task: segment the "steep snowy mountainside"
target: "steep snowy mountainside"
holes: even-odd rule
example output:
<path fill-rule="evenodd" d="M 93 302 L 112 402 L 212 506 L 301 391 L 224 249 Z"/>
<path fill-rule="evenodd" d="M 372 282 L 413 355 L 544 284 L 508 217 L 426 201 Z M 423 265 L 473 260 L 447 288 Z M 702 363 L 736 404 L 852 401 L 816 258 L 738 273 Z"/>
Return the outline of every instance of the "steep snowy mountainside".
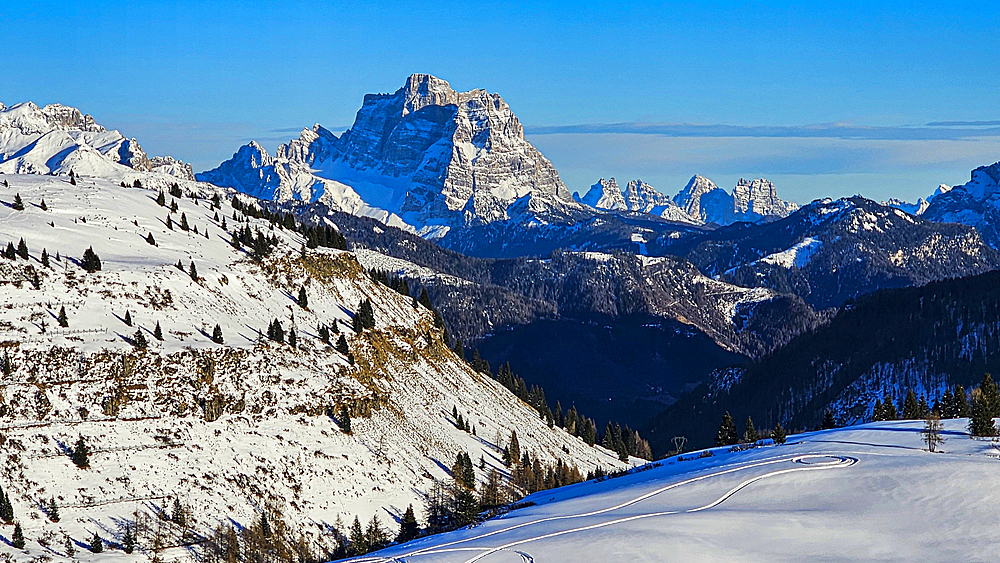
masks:
<path fill-rule="evenodd" d="M 869 561 L 992 562 L 1000 546 L 992 528 L 1000 513 L 1000 495 L 995 487 L 983 486 L 994 477 L 997 463 L 994 441 L 971 439 L 966 430 L 967 419 L 943 420 L 942 436 L 947 439 L 932 455 L 921 440 L 922 421 L 893 421 L 788 436 L 787 444 L 775 447 L 769 439 L 750 449 L 715 448 L 676 455 L 616 479 L 578 484 L 550 494 L 542 493 L 529 497 L 537 505 L 488 521 L 478 526 L 397 546 L 355 561 L 367 563 L 415 562 L 538 561 L 754 561 L 785 562 L 845 560 Z"/>
<path fill-rule="evenodd" d="M 148 157 L 135 140 L 125 138 L 117 131 L 109 131 L 97 124 L 91 115 L 85 115 L 76 108 L 53 104 L 40 108 L 31 101 L 7 107 L 0 104 L 0 172 L 19 174 L 44 174 L 67 175 L 71 173 L 110 178 L 119 177 L 132 170 L 165 174 L 194 182 L 194 175 L 190 165 L 168 157 Z"/>
<path fill-rule="evenodd" d="M 936 223 L 860 197 L 836 200 L 817 200 L 784 219 L 757 225 L 737 224 L 722 228 L 674 246 L 668 250 L 685 256 L 708 275 L 745 287 L 768 287 L 778 291 L 796 293 L 817 308 L 838 307 L 844 300 L 878 289 L 922 284 L 935 279 L 980 273 L 1000 267 L 1000 254 L 988 246 L 977 231 L 961 225 Z"/>
<path fill-rule="evenodd" d="M 719 225 L 727 225 L 737 222 L 766 222 L 786 217 L 799 208 L 797 204 L 782 200 L 778 197 L 773 183 L 765 179 L 746 180 L 741 178 L 731 194 L 715 185 L 712 181 L 696 174 L 683 189 L 674 196 L 673 202 L 689 215 L 702 223 L 713 223 Z"/>
<path fill-rule="evenodd" d="M 985 241 L 995 248 L 1000 248 L 1000 161 L 991 165 L 979 167 L 972 171 L 970 182 L 948 189 L 943 185 L 937 189 L 922 217 L 934 221 L 959 223 L 975 227 L 982 235 Z"/>
<path fill-rule="evenodd" d="M 462 450 L 487 464 L 474 472 L 481 481 L 493 467 L 503 470 L 500 450 L 515 429 L 522 446 L 546 463 L 573 463 L 582 471 L 622 466 L 614 454 L 546 425 L 537 412 L 491 379 L 475 372 L 443 343 L 429 311 L 373 280 L 352 253 L 320 248 L 301 253 L 305 240 L 297 233 L 242 214 L 230 205 L 228 191 L 191 184 L 183 198 L 167 195 L 164 207 L 157 204 L 158 190 L 118 186 L 114 181 L 81 177 L 72 186 L 67 177 L 0 174 L 0 241 L 26 242 L 29 258 L 0 258 L 0 345 L 11 369 L 0 377 L 0 425 L 5 441 L 3 490 L 9 495 L 28 542 L 26 554 L 4 545 L 0 550 L 20 558 L 44 555 L 64 561 L 63 537 L 69 535 L 81 551 L 95 531 L 111 543 L 123 540 L 120 524 L 137 512 L 154 515 L 176 498 L 190 507 L 195 530 L 205 531 L 231 518 L 239 526 L 254 522 L 263 506 L 273 504 L 313 543 L 331 545 L 330 525 L 375 515 L 395 530 L 394 520 L 412 502 L 420 515 L 428 490 Z M 235 249 L 229 232 L 246 227 L 277 244 L 259 263 L 248 248 Z M 366 298 L 371 300 L 376 326 L 357 335 L 351 328 L 353 313 Z M 83 435 L 92 449 L 90 470 L 76 469 L 65 453 Z M 318 326 L 338 327 L 355 361 L 319 340 Z M 296 345 L 274 343 L 262 336 L 273 319 L 298 336 Z M 143 536 L 132 559 L 109 553 L 109 560 L 144 561 L 153 557 L 151 537 Z M 63 518 L 55 523 L 44 517 L 39 502 L 56 497 Z M 100 257 L 101 269 L 90 274 L 81 268 L 81 257 L 89 247 Z M 476 435 L 458 429 L 450 414 L 455 407 L 477 430 Z M 338 427 L 341 407 L 351 413 L 353 433 L 347 436 Z M 191 555 L 187 548 L 169 548 L 163 554 L 169 561 Z M 306 309 L 297 302 L 300 288 L 308 295 Z M 24 211 L 11 206 L 16 193 L 24 203 Z M 212 340 L 218 323 L 224 344 Z M 221 195 L 221 208 L 214 208 L 211 197 Z M 58 326 L 63 309 L 68 326 Z M 154 337 L 158 323 L 164 340 Z M 148 345 L 139 349 L 137 333 Z"/>
<path fill-rule="evenodd" d="M 602 178 L 592 186 L 588 191 L 579 201 L 595 208 L 611 210 L 616 210 L 627 209 L 628 207 L 622 192 L 614 178 L 606 180 Z"/>
<path fill-rule="evenodd" d="M 778 421 L 790 428 L 817 426 L 828 408 L 840 424 L 854 424 L 873 420 L 875 402 L 889 394 L 897 404 L 911 389 L 931 405 L 956 383 L 970 389 L 982 379 L 983 373 L 1000 371 L 1000 272 L 994 271 L 975 276 L 931 282 L 923 286 L 877 291 L 845 304 L 830 322 L 798 337 L 766 357 L 742 367 L 718 371 L 712 381 L 678 401 L 654 421 L 649 433 L 654 449 L 667 447 L 673 435 L 684 434 L 697 444 L 710 444 L 722 414 L 727 410 L 739 421 L 750 415 L 760 425 L 771 428 Z"/>

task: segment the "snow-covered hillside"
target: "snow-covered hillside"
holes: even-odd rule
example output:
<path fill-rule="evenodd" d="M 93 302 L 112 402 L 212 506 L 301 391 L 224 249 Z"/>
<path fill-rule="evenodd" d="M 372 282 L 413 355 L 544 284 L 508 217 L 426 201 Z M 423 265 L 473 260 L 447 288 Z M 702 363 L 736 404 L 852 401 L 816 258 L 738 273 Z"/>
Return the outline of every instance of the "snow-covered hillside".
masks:
<path fill-rule="evenodd" d="M 474 372 L 443 343 L 429 310 L 372 279 L 351 252 L 320 248 L 301 254 L 305 241 L 299 233 L 244 216 L 229 204 L 230 191 L 182 181 L 184 197 L 165 196 L 164 207 L 157 204 L 158 189 L 120 186 L 116 180 L 58 176 L 0 174 L 0 244 L 26 242 L 29 258 L 0 259 L 0 357 L 10 359 L 10 373 L 0 377 L 0 434 L 5 445 L 2 485 L 27 538 L 26 552 L 2 544 L 0 551 L 25 560 L 41 555 L 65 560 L 65 536 L 76 543 L 79 561 L 143 561 L 153 556 L 149 542 L 129 557 L 116 550 L 93 556 L 83 548 L 95 531 L 112 545 L 121 541 L 122 523 L 136 512 L 154 514 L 177 499 L 189 507 L 196 526 L 203 531 L 231 518 L 238 526 L 253 522 L 262 506 L 274 505 L 312 541 L 330 540 L 330 525 L 359 516 L 364 522 L 376 514 L 388 525 L 412 502 L 420 514 L 426 492 L 462 450 L 486 463 L 476 479 L 500 464 L 500 449 L 515 429 L 522 447 L 548 464 L 560 459 L 586 471 L 622 466 L 614 454 L 546 425 L 537 412 L 487 376 Z M 247 226 L 278 244 L 261 262 L 232 246 L 230 231 Z M 371 299 L 376 327 L 355 335 L 350 320 L 363 299 Z M 355 362 L 319 339 L 318 326 L 337 327 L 345 337 Z M 92 449 L 90 470 L 77 469 L 66 454 L 81 435 Z M 273 319 L 298 336 L 296 346 L 271 342 L 262 336 Z M 41 501 L 56 498 L 62 518 L 53 523 L 44 516 Z M 89 247 L 98 255 L 102 268 L 88 274 L 80 260 Z M 352 435 L 340 432 L 339 409 L 347 408 L 354 419 Z M 476 435 L 459 429 L 452 418 L 453 407 L 476 428 Z M 169 560 L 189 556 L 192 548 L 170 548 L 160 554 Z M 215 324 L 220 327 L 225 344 L 212 341 Z M 297 293 L 304 288 L 309 303 L 300 307 Z M 143 350 L 135 346 L 138 333 L 149 345 Z M 62 308 L 69 326 L 58 326 Z M 164 340 L 153 336 L 158 323 Z M 218 209 L 210 200 L 222 195 Z M 161 177 L 147 172 L 146 182 Z M 0 534 L 10 540 L 9 525 Z"/>
<path fill-rule="evenodd" d="M 1000 546 L 994 527 L 1000 512 L 1000 490 L 993 485 L 1000 458 L 997 441 L 970 439 L 965 429 L 967 419 L 945 420 L 944 443 L 936 454 L 927 451 L 921 440 L 922 421 L 885 422 L 791 436 L 787 444 L 734 452 L 718 447 L 703 459 L 695 453 L 669 458 L 644 471 L 601 482 L 589 482 L 533 495 L 526 500 L 537 504 L 488 521 L 477 527 L 415 541 L 354 561 L 386 563 L 393 561 L 421 562 L 535 561 L 996 561 Z"/>

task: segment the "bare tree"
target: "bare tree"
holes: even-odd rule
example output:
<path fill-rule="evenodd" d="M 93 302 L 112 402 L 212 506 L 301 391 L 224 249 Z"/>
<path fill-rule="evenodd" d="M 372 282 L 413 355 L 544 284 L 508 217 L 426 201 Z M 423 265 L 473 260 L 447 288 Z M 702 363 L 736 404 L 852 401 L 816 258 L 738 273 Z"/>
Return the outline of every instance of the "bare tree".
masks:
<path fill-rule="evenodd" d="M 937 446 L 945 442 L 945 438 L 941 434 L 943 426 L 938 415 L 932 413 L 925 418 L 925 424 L 924 428 L 921 432 L 923 436 L 923 440 L 927 445 L 929 452 L 934 452 Z"/>

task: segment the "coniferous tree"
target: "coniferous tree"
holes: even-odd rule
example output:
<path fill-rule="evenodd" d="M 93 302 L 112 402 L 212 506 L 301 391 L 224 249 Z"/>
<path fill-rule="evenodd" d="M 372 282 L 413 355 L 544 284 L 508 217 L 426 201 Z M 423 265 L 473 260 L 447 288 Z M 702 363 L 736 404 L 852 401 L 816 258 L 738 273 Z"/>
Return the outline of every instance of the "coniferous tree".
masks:
<path fill-rule="evenodd" d="M 224 339 L 223 335 L 222 330 L 219 324 L 216 324 L 213 331 L 212 336 L 212 341 L 218 344 L 224 344 Z"/>
<path fill-rule="evenodd" d="M 969 416 L 969 410 L 966 392 L 963 386 L 956 384 L 953 396 L 953 413 L 956 418 L 964 418 Z"/>
<path fill-rule="evenodd" d="M 50 261 L 49 256 L 46 249 L 44 247 L 41 256 L 41 263 L 43 267 L 50 267 Z"/>
<path fill-rule="evenodd" d="M 190 262 L 189 271 L 189 275 L 193 281 L 198 282 L 198 273 L 194 262 L 192 261 Z"/>
<path fill-rule="evenodd" d="M 428 294 L 426 288 L 422 288 L 421 293 L 418 300 L 419 303 L 429 310 L 432 310 L 433 308 Z"/>
<path fill-rule="evenodd" d="M 990 416 L 994 418 L 1000 416 L 1000 390 L 997 383 L 993 380 L 991 374 L 985 373 L 979 388 Z"/>
<path fill-rule="evenodd" d="M 15 527 L 11 537 L 11 544 L 14 548 L 19 549 L 24 549 L 25 545 L 25 541 L 20 523 L 15 523 Z"/>
<path fill-rule="evenodd" d="M 419 536 L 420 529 L 413 510 L 412 504 L 410 504 L 402 517 L 400 523 L 400 530 L 396 538 L 396 543 L 405 543 Z"/>
<path fill-rule="evenodd" d="M 349 349 L 344 335 L 342 333 L 337 341 L 335 348 L 336 350 L 345 356 L 349 354 Z"/>
<path fill-rule="evenodd" d="M 171 216 L 168 214 L 165 221 L 167 229 L 169 230 L 173 230 L 173 224 Z"/>
<path fill-rule="evenodd" d="M 306 291 L 304 285 L 299 290 L 297 299 L 297 303 L 300 307 L 304 309 L 308 309 L 308 299 Z"/>
<path fill-rule="evenodd" d="M 290 327 L 288 335 L 288 341 L 289 345 L 293 347 L 293 348 L 297 346 L 297 338 L 294 326 Z"/>
<path fill-rule="evenodd" d="M 350 530 L 349 537 L 349 547 L 352 555 L 362 555 L 368 552 L 368 548 L 363 528 L 358 517 L 356 516 Z"/>
<path fill-rule="evenodd" d="M 14 370 L 14 366 L 7 349 L 5 349 L 3 358 L 0 361 L 0 370 L 5 376 L 9 376 Z"/>
<path fill-rule="evenodd" d="M 951 389 L 946 389 L 941 398 L 940 403 L 940 413 L 941 418 L 948 419 L 956 418 L 955 411 L 955 403 L 954 396 Z"/>
<path fill-rule="evenodd" d="M 156 242 L 151 232 L 149 232 L 146 238 L 146 242 L 151 245 L 156 246 Z"/>
<path fill-rule="evenodd" d="M 133 326 L 133 322 L 130 313 L 131 312 L 127 310 L 124 317 L 123 321 L 125 325 L 130 327 Z"/>
<path fill-rule="evenodd" d="M 26 243 L 22 237 L 19 241 L 17 248 L 17 256 L 25 260 L 29 260 L 29 252 Z"/>
<path fill-rule="evenodd" d="M 321 341 L 328 345 L 330 344 L 330 333 L 329 328 L 325 325 L 321 325 L 318 330 Z"/>
<path fill-rule="evenodd" d="M 903 403 L 902 412 L 902 418 L 905 420 L 915 420 L 921 418 L 919 405 L 915 394 L 912 389 L 908 391 Z"/>
<path fill-rule="evenodd" d="M 89 544 L 89 548 L 92 553 L 102 553 L 104 548 L 103 545 L 103 541 L 96 531 L 95 531 L 91 539 Z"/>
<path fill-rule="evenodd" d="M 89 467 L 89 449 L 82 435 L 79 436 L 71 455 L 71 458 L 74 464 L 79 468 L 83 469 Z"/>
<path fill-rule="evenodd" d="M 46 512 L 50 520 L 54 523 L 59 522 L 60 518 L 58 506 L 57 502 L 54 496 L 50 498 L 50 499 L 46 508 Z"/>
<path fill-rule="evenodd" d="M 61 306 L 61 308 L 57 318 L 58 323 L 60 326 L 65 328 L 69 326 L 68 323 L 68 318 L 64 306 Z"/>
<path fill-rule="evenodd" d="M 74 176 L 71 171 L 70 180 L 70 184 L 75 186 L 77 183 L 75 176 Z"/>
<path fill-rule="evenodd" d="M 883 396 L 883 420 L 889 421 L 898 419 L 898 413 L 893 400 L 888 391 L 887 390 Z"/>
<path fill-rule="evenodd" d="M 8 244 L 3 254 L 3 257 L 14 261 L 17 257 L 17 253 L 15 248 L 12 242 L 8 242 Z"/>
<path fill-rule="evenodd" d="M 130 554 L 134 551 L 136 542 L 135 533 L 133 524 L 126 521 L 122 535 L 122 549 L 126 554 Z"/>
<path fill-rule="evenodd" d="M 84 252 L 81 265 L 87 272 L 91 273 L 102 270 L 101 261 L 97 255 L 93 250 L 91 246 Z"/>
<path fill-rule="evenodd" d="M 16 192 L 14 201 L 12 205 L 12 208 L 17 211 L 24 211 L 24 205 L 20 195 Z"/>
<path fill-rule="evenodd" d="M 165 198 L 164 194 L 162 190 L 160 190 L 156 199 L 156 203 L 161 207 L 165 207 Z"/>
<path fill-rule="evenodd" d="M 827 409 L 824 414 L 824 417 L 822 423 L 822 429 L 831 429 L 836 428 L 836 421 L 833 412 L 829 409 Z"/>
<path fill-rule="evenodd" d="M 507 448 L 508 454 L 510 458 L 512 463 L 517 463 L 520 459 L 521 453 L 518 439 L 517 438 L 516 431 L 512 430 L 509 444 Z"/>
<path fill-rule="evenodd" d="M 751 417 L 748 416 L 746 424 L 746 430 L 744 436 L 744 441 L 750 444 L 754 444 L 758 441 L 759 437 L 758 433 L 754 424 Z"/>
<path fill-rule="evenodd" d="M 9 524 L 14 521 L 14 511 L 8 495 L 0 488 L 0 521 Z"/>
<path fill-rule="evenodd" d="M 345 434 L 352 434 L 351 421 L 349 411 L 346 405 L 342 405 L 338 415 L 338 424 L 341 430 Z"/>
<path fill-rule="evenodd" d="M 147 349 L 148 343 L 141 329 L 138 329 L 134 335 L 133 340 L 134 344 L 137 349 Z"/>
<path fill-rule="evenodd" d="M 969 431 L 973 436 L 986 437 L 996 435 L 996 429 L 990 411 L 990 407 L 989 400 L 983 396 L 982 390 L 978 388 L 972 391 L 971 411 L 970 420 L 968 426 Z"/>
<path fill-rule="evenodd" d="M 74 557 L 76 550 L 74 543 L 70 536 L 65 536 L 64 549 L 66 556 L 70 558 Z"/>
<path fill-rule="evenodd" d="M 190 226 L 187 221 L 186 214 L 182 212 L 181 214 L 180 225 L 179 225 L 181 230 L 186 232 L 190 230 Z"/>
<path fill-rule="evenodd" d="M 44 199 L 45 198 L 41 199 L 40 206 L 39 206 L 42 211 L 47 211 L 48 209 L 48 207 Z"/>
<path fill-rule="evenodd" d="M 786 441 L 786 432 L 779 421 L 776 425 L 772 432 L 772 438 L 775 444 L 778 445 L 784 444 Z"/>
<path fill-rule="evenodd" d="M 715 442 L 717 446 L 735 445 L 738 441 L 738 436 L 735 425 L 728 411 L 723 415 Z"/>

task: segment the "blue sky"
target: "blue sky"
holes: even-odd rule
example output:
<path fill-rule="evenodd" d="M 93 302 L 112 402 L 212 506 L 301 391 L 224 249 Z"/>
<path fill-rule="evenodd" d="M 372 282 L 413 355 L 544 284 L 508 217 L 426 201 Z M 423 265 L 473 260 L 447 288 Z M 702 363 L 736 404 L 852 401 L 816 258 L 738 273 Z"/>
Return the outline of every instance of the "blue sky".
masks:
<path fill-rule="evenodd" d="M 821 196 L 915 197 L 929 193 L 939 183 L 962 183 L 972 167 L 1000 160 L 999 10 L 989 3 L 936 4 L 891 3 L 785 4 L 763 3 L 529 3 L 366 2 L 362 3 L 152 2 L 59 2 L 3 4 L 4 79 L 0 84 L 0 102 L 30 101 L 76 105 L 105 125 L 137 138 L 150 154 L 171 154 L 203 169 L 214 166 L 252 138 L 270 149 L 316 121 L 332 129 L 351 123 L 365 93 L 395 91 L 413 71 L 435 74 L 462 90 L 480 87 L 501 93 L 525 125 L 530 140 L 552 160 L 571 189 L 583 191 L 599 177 L 640 178 L 671 194 L 698 172 L 729 188 L 741 177 L 770 177 L 785 197 L 802 202 Z"/>

